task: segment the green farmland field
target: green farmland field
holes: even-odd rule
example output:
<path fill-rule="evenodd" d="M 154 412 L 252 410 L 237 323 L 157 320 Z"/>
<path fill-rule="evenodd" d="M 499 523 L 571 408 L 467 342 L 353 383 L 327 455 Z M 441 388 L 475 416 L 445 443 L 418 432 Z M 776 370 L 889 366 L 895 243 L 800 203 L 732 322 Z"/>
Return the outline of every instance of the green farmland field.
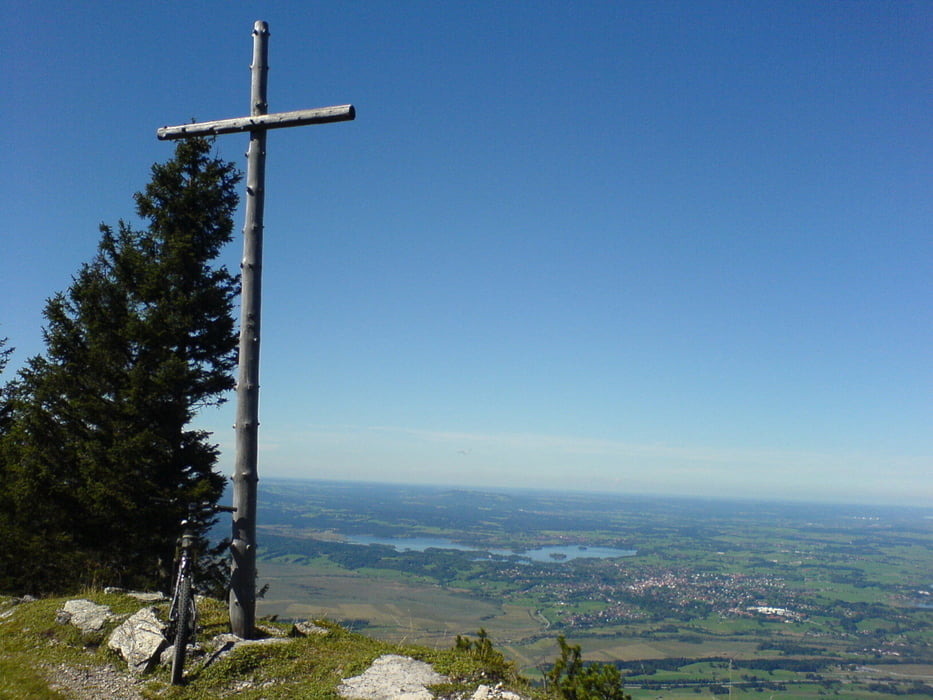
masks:
<path fill-rule="evenodd" d="M 933 697 L 933 566 L 933 520 L 922 510 L 855 506 L 695 501 L 526 492 L 483 492 L 424 487 L 269 481 L 260 492 L 260 585 L 270 585 L 258 613 L 282 618 L 327 617 L 353 629 L 387 641 L 449 647 L 458 636 L 483 630 L 526 674 L 537 677 L 556 655 L 558 634 L 582 646 L 585 660 L 618 664 L 633 698 L 833 698 Z"/>

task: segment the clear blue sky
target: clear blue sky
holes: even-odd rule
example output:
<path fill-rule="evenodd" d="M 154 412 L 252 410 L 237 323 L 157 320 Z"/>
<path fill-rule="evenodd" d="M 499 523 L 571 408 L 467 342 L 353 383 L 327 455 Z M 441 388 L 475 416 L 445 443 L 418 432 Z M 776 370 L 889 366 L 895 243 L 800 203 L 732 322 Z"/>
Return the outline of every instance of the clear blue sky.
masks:
<path fill-rule="evenodd" d="M 270 111 L 354 103 L 357 121 L 269 133 L 264 274 L 260 475 L 687 494 L 929 504 L 933 491 L 933 383 L 931 373 L 933 277 L 933 6 L 928 2 L 160 2 L 4 2 L 3 215 L 0 332 L 17 349 L 13 365 L 41 351 L 42 307 L 96 251 L 99 223 L 134 219 L 132 194 L 147 184 L 150 164 L 170 158 L 173 147 L 154 138 L 158 126 L 246 115 L 254 20 L 270 23 Z M 201 416 L 223 448 L 223 471 L 233 471 L 233 402 Z M 245 135 L 219 138 L 219 154 L 245 168 Z M 243 248 L 239 232 L 223 261 L 236 268 Z"/>

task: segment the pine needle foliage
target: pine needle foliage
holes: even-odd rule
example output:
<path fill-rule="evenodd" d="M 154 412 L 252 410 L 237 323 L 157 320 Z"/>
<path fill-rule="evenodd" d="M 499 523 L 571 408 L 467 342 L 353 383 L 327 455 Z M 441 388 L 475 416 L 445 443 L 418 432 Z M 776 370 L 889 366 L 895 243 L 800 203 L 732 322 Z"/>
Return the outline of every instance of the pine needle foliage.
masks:
<path fill-rule="evenodd" d="M 616 666 L 612 664 L 593 663 L 584 665 L 580 646 L 568 644 L 564 636 L 560 635 L 557 640 L 560 648 L 560 655 L 546 675 L 548 686 L 563 700 L 632 700 L 624 691 L 621 674 Z"/>
<path fill-rule="evenodd" d="M 190 426 L 199 409 L 222 403 L 233 386 L 237 341 L 232 314 L 239 279 L 214 261 L 232 237 L 239 173 L 233 165 L 213 156 L 209 139 L 179 141 L 172 159 L 152 167 L 150 184 L 135 195 L 136 212 L 146 226 L 138 230 L 122 219 L 116 228 L 102 224 L 97 254 L 76 273 L 68 290 L 51 296 L 44 309 L 46 353 L 29 359 L 9 389 L 9 424 L 1 435 L 0 475 L 4 483 L 0 534 L 9 545 L 0 556 L 0 589 L 34 593 L 68 590 L 87 585 L 153 586 L 163 583 L 172 559 L 180 521 L 189 502 L 215 503 L 223 492 L 224 478 L 215 469 L 219 452 L 207 433 Z M 203 535 L 211 524 L 209 518 L 198 533 Z"/>
<path fill-rule="evenodd" d="M 513 680 L 518 675 L 514 663 L 508 661 L 500 651 L 494 648 L 492 642 L 484 628 L 479 628 L 476 640 L 465 636 L 457 635 L 455 642 L 454 649 L 474 660 L 481 665 L 488 680 L 493 681 Z"/>

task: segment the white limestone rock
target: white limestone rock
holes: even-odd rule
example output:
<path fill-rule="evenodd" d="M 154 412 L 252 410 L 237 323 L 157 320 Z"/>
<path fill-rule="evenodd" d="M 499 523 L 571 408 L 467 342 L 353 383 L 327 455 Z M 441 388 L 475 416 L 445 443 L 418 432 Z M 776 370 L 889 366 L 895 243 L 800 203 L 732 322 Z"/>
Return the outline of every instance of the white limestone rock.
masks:
<path fill-rule="evenodd" d="M 399 655 L 385 655 L 375 660 L 368 670 L 359 676 L 346 679 L 338 688 L 338 695 L 349 700 L 432 700 L 433 696 L 425 686 L 449 682 L 448 678 L 438 673 L 427 663 Z"/>
<path fill-rule="evenodd" d="M 164 635 L 166 625 L 157 618 L 155 608 L 147 607 L 139 610 L 114 630 L 108 641 L 108 646 L 119 653 L 127 663 L 130 670 L 138 675 L 150 670 L 158 661 L 161 651 L 168 643 Z"/>

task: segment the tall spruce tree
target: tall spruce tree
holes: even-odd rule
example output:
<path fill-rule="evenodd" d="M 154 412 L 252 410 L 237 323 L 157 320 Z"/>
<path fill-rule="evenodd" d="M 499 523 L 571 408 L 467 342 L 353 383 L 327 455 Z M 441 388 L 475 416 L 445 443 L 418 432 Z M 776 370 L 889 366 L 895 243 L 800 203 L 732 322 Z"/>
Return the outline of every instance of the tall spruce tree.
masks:
<path fill-rule="evenodd" d="M 10 489 L 0 487 L 0 541 L 6 542 L 6 546 L 0 548 L 0 591 L 8 589 L 10 582 L 11 563 L 15 560 L 20 548 L 17 542 L 11 539 L 14 534 L 11 524 L 11 500 L 8 494 Z M 6 464 L 7 452 L 4 448 L 10 428 L 12 417 L 12 384 L 5 383 L 0 386 L 0 485 L 6 482 Z M 0 375 L 1 377 L 9 362 L 13 349 L 6 347 L 8 338 L 0 338 Z"/>
<path fill-rule="evenodd" d="M 213 156 L 209 139 L 180 140 L 171 161 L 153 166 L 151 182 L 135 196 L 137 215 L 149 225 L 139 231 L 121 219 L 116 230 L 103 224 L 97 255 L 80 269 L 68 290 L 49 299 L 44 312 L 46 353 L 30 359 L 14 381 L 11 425 L 4 439 L 8 518 L 2 525 L 16 536 L 18 555 L 3 557 L 0 586 L 39 590 L 60 590 L 88 584 L 155 585 L 169 570 L 185 502 L 216 503 L 224 490 L 224 477 L 215 469 L 219 452 L 207 433 L 190 426 L 199 408 L 222 403 L 233 386 L 237 342 L 232 314 L 238 278 L 214 262 L 232 235 L 240 174 L 233 165 Z M 199 530 L 203 542 L 207 524 Z"/>
<path fill-rule="evenodd" d="M 12 411 L 9 395 L 9 387 L 5 384 L 0 386 L 0 440 L 6 433 L 9 426 L 9 422 Z M 10 347 L 6 347 L 9 339 L 5 337 L 0 339 L 0 376 L 2 376 L 8 364 L 14 348 Z"/>

